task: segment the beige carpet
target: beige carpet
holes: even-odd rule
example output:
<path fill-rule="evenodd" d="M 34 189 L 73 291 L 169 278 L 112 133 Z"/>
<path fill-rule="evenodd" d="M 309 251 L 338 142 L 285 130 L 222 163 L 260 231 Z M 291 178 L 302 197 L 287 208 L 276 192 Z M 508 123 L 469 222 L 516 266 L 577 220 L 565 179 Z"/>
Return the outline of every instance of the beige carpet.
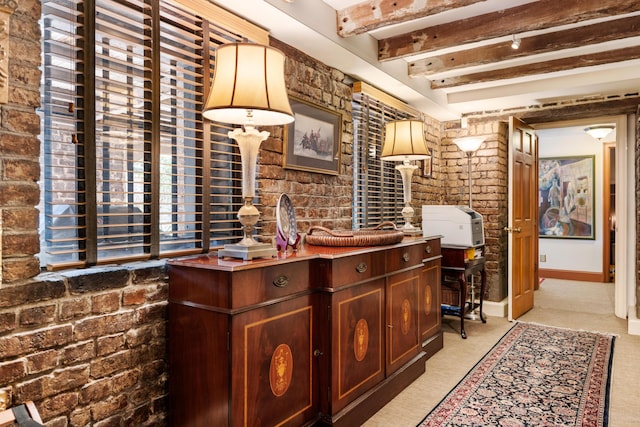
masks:
<path fill-rule="evenodd" d="M 626 320 L 617 318 L 613 313 L 614 284 L 604 284 L 545 279 L 536 293 L 534 308 L 518 320 L 555 326 L 616 334 L 610 406 L 610 427 L 640 427 L 640 336 L 628 336 Z M 443 320 L 444 348 L 426 362 L 426 372 L 399 395 L 364 424 L 365 427 L 415 427 L 431 409 L 435 406 L 503 335 L 512 325 L 504 318 L 489 317 L 486 325 L 476 321 L 464 321 L 468 337 L 465 341 L 459 336 L 459 319 L 447 316 Z"/>

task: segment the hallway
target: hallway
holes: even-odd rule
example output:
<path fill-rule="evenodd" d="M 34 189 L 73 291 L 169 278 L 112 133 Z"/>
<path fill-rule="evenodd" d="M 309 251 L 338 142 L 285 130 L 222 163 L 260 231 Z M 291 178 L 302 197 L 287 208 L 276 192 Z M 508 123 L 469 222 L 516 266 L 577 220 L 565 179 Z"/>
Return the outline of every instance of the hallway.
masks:
<path fill-rule="evenodd" d="M 535 304 L 533 309 L 521 317 L 519 321 L 615 334 L 614 358 L 609 421 L 609 427 L 640 427 L 640 371 L 640 336 L 627 335 L 627 321 L 614 316 L 614 285 L 610 283 L 581 282 L 546 278 L 535 293 Z M 477 321 L 464 321 L 469 339 L 463 340 L 459 334 L 459 319 L 446 316 L 443 320 L 444 348 L 427 361 L 425 373 L 363 425 L 367 427 L 415 427 L 422 419 L 464 376 L 512 325 L 505 318 L 489 317 L 485 325 Z"/>

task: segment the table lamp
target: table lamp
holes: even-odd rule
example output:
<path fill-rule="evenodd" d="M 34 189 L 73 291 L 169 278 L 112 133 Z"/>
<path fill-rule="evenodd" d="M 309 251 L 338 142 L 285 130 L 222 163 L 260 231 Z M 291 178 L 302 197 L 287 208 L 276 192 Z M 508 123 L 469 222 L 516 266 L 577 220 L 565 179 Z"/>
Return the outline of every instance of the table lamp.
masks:
<path fill-rule="evenodd" d="M 424 123 L 418 120 L 399 120 L 390 122 L 385 125 L 385 136 L 381 159 L 387 161 L 401 161 L 403 162 L 395 167 L 400 173 L 402 178 L 404 202 L 405 206 L 402 210 L 402 215 L 404 219 L 404 225 L 400 228 L 405 235 L 419 235 L 423 233 L 420 228 L 413 226 L 411 222 L 414 215 L 414 210 L 411 206 L 411 181 L 412 175 L 417 166 L 409 162 L 416 160 L 421 160 L 429 158 L 430 154 L 426 144 L 425 136 Z"/>
<path fill-rule="evenodd" d="M 468 175 L 469 197 L 469 208 L 472 208 L 472 177 L 471 158 L 473 154 L 480 146 L 486 138 L 485 136 L 471 136 L 467 137 L 455 138 L 453 141 L 463 153 L 467 156 L 468 162 Z"/>
<path fill-rule="evenodd" d="M 249 43 L 230 43 L 219 46 L 216 51 L 214 77 L 210 93 L 202 113 L 205 118 L 215 121 L 234 124 L 243 126 L 229 132 L 228 136 L 237 142 L 241 158 L 242 178 L 242 196 L 244 203 L 238 213 L 238 218 L 243 227 L 244 238 L 236 244 L 228 244 L 218 251 L 218 257 L 227 256 L 247 260 L 259 257 L 277 256 L 277 250 L 269 244 L 257 242 L 253 237 L 253 229 L 259 218 L 260 213 L 254 205 L 257 158 L 261 142 L 269 136 L 269 132 L 256 130 L 255 125 L 280 125 L 292 122 L 294 118 L 286 90 L 284 74 L 284 54 L 275 48 Z"/>

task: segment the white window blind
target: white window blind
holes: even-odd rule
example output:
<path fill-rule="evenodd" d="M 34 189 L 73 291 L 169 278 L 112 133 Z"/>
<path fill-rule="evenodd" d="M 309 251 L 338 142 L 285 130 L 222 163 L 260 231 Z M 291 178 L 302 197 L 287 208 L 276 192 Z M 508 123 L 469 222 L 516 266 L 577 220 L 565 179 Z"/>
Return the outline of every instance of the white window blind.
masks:
<path fill-rule="evenodd" d="M 388 220 L 397 224 L 403 222 L 401 212 L 404 206 L 402 182 L 401 176 L 395 168 L 397 162 L 382 161 L 380 157 L 384 140 L 385 125 L 388 121 L 419 117 L 419 113 L 411 108 L 363 83 L 357 82 L 354 86 L 352 108 L 354 133 L 353 202 L 353 222 L 351 226 L 355 229 L 375 226 Z"/>
<path fill-rule="evenodd" d="M 218 7 L 208 8 L 206 19 L 183 4 L 198 5 L 198 1 L 141 0 L 124 2 L 115 0 L 42 0 L 43 57 L 42 108 L 42 161 L 44 172 L 41 184 L 41 261 L 50 268 L 96 264 L 207 251 L 212 247 L 241 238 L 241 228 L 235 215 L 241 204 L 239 177 L 240 164 L 237 146 L 227 136 L 229 127 L 202 119 L 201 111 L 214 72 L 215 48 L 222 43 L 250 40 L 223 22 L 214 22 Z"/>

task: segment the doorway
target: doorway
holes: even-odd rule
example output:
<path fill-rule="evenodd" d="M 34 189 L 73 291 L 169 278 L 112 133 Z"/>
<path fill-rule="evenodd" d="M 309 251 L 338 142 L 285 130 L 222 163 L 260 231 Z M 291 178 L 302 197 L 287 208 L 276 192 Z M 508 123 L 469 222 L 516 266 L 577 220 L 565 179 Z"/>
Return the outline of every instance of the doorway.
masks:
<path fill-rule="evenodd" d="M 614 216 L 614 226 L 609 226 L 608 215 L 603 215 L 603 204 L 599 202 L 604 199 L 605 189 L 600 189 L 600 198 L 597 203 L 595 214 L 601 217 L 596 225 L 596 239 L 600 240 L 599 245 L 598 260 L 593 259 L 590 268 L 584 268 L 585 271 L 595 271 L 593 265 L 601 265 L 594 277 L 590 278 L 580 277 L 580 266 L 572 273 L 575 279 L 599 282 L 608 282 L 609 265 L 613 265 L 615 269 L 613 280 L 615 292 L 615 316 L 627 319 L 629 297 L 635 288 L 635 281 L 628 282 L 627 277 L 633 277 L 634 258 L 633 251 L 628 247 L 632 242 L 628 236 L 636 230 L 633 222 L 635 201 L 634 184 L 634 144 L 628 144 L 628 129 L 632 129 L 633 119 L 625 116 L 609 116 L 560 122 L 539 124 L 534 126 L 537 131 L 574 127 L 577 131 L 594 124 L 610 123 L 615 125 L 615 133 L 605 142 L 611 142 L 614 150 L 603 150 L 600 146 L 598 167 L 603 172 L 603 160 L 605 153 L 610 157 L 605 164 L 609 165 L 610 181 L 615 183 L 613 195 L 618 195 L 612 203 L 610 196 L 607 202 Z M 580 260 L 582 255 L 572 251 L 572 258 Z M 540 145 L 541 149 L 541 159 L 545 155 L 542 149 L 544 142 L 541 135 Z M 595 185 L 603 186 L 604 176 L 600 175 L 600 182 Z M 564 144 L 564 141 L 554 140 L 555 145 Z M 541 249 L 539 253 L 539 260 L 545 256 Z M 605 263 L 605 247 L 609 256 Z M 540 262 L 540 270 L 544 269 L 544 263 Z M 611 194 L 611 187 L 607 188 L 607 194 Z M 607 241 L 603 240 L 605 230 Z M 619 197 L 622 193 L 626 197 Z"/>
<path fill-rule="evenodd" d="M 616 204 L 616 181 L 615 177 L 616 165 L 616 148 L 615 143 L 605 143 L 603 157 L 603 212 L 604 223 L 603 236 L 603 268 L 606 275 L 605 281 L 610 282 L 615 282 L 615 256 L 616 214 L 615 210 Z"/>

